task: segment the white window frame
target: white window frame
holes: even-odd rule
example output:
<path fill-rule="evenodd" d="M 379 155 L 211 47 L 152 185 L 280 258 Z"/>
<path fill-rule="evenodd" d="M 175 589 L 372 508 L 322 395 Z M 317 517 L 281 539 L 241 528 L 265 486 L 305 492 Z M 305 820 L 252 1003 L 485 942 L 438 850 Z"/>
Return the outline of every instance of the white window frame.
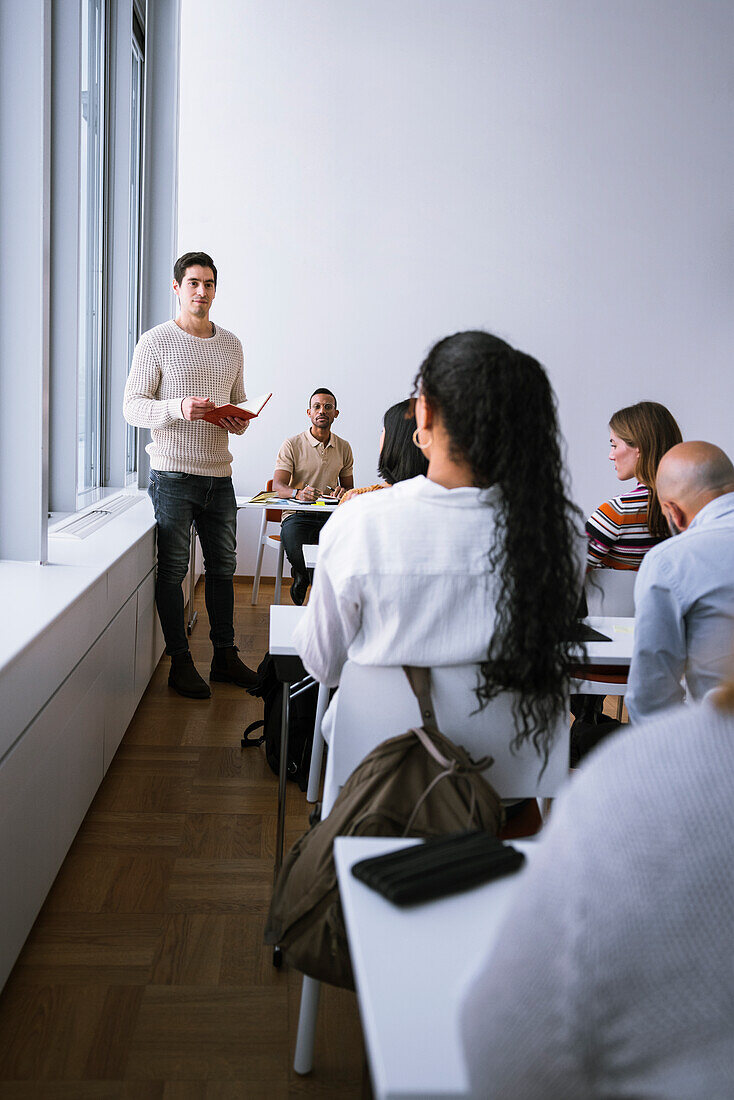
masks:
<path fill-rule="evenodd" d="M 131 365 L 133 352 L 140 335 L 141 263 L 141 239 L 143 203 L 142 186 L 144 174 L 145 67 L 145 30 L 134 10 L 131 38 L 131 124 L 130 128 L 129 223 L 128 318 L 127 362 Z M 125 462 L 125 485 L 137 484 L 138 475 L 139 429 L 128 424 L 126 435 Z"/>
<path fill-rule="evenodd" d="M 79 134 L 80 180 L 78 221 L 79 243 L 79 320 L 77 402 L 77 422 L 78 440 L 76 506 L 82 508 L 98 499 L 105 480 L 103 465 L 106 382 L 104 366 L 105 306 L 104 300 L 105 260 L 109 198 L 105 149 L 107 144 L 108 50 L 108 8 L 106 0 L 81 0 L 81 82 L 79 101 L 81 116 Z"/>

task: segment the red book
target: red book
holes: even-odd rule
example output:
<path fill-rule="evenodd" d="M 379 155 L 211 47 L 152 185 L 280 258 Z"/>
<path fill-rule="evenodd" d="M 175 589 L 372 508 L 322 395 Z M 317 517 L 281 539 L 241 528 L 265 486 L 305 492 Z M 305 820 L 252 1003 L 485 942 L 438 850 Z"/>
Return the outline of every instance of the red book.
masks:
<path fill-rule="evenodd" d="M 232 417 L 247 420 L 257 417 L 273 393 L 267 393 L 255 399 L 238 404 L 228 403 L 214 408 L 205 413 L 203 419 L 210 423 L 219 426 L 222 418 Z"/>

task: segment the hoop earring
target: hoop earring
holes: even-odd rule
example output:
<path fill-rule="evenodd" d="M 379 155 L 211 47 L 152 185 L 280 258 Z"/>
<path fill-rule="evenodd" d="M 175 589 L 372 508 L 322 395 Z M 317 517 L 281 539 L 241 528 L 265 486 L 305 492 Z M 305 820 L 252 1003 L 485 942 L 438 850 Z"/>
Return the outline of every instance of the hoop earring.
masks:
<path fill-rule="evenodd" d="M 423 451 L 429 447 L 432 442 L 432 437 L 424 444 L 420 442 L 419 437 L 419 433 L 421 429 L 416 428 L 412 435 L 412 440 L 415 446 Z"/>

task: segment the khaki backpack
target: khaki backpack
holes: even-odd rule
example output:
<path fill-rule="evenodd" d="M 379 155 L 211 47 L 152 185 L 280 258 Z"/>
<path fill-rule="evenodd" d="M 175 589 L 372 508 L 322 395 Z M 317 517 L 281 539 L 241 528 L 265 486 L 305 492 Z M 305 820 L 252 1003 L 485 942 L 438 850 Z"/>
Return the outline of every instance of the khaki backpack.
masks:
<path fill-rule="evenodd" d="M 275 885 L 265 932 L 265 943 L 279 945 L 287 962 L 308 976 L 350 989 L 355 989 L 333 858 L 333 843 L 336 836 L 358 835 L 431 837 L 473 829 L 496 835 L 503 824 L 503 811 L 499 795 L 481 773 L 493 763 L 491 756 L 474 762 L 465 750 L 443 736 L 436 727 L 430 695 L 430 669 L 404 669 L 420 704 L 424 725 L 381 743 L 358 765 L 341 790 L 329 815 L 300 838 L 286 856 Z"/>

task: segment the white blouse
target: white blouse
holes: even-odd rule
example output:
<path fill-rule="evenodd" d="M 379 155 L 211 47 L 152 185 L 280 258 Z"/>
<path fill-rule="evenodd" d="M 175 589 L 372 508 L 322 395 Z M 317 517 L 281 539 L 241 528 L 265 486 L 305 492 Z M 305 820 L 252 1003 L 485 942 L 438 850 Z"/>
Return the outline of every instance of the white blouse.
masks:
<path fill-rule="evenodd" d="M 466 487 L 449 490 L 420 475 L 382 492 L 359 495 L 340 507 L 322 531 L 313 587 L 307 609 L 294 634 L 294 642 L 308 672 L 327 686 L 336 686 L 346 658 L 363 665 L 417 665 L 426 667 L 484 660 L 495 622 L 495 579 L 489 567 L 488 552 L 493 541 L 498 491 Z"/>

